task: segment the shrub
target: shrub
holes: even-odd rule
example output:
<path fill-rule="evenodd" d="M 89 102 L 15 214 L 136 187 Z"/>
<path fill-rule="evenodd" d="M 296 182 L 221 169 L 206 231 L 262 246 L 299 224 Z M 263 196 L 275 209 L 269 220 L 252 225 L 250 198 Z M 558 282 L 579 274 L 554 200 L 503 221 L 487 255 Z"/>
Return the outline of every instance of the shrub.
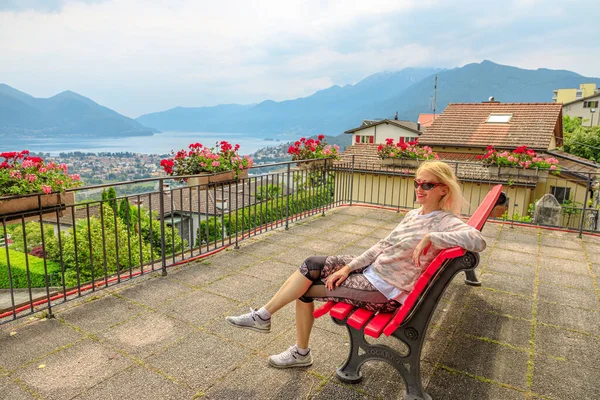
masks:
<path fill-rule="evenodd" d="M 25 253 L 8 249 L 11 270 L 12 284 L 13 288 L 28 288 L 27 267 Z M 31 283 L 31 287 L 45 287 L 44 266 L 44 259 L 29 255 L 27 260 L 29 264 L 29 272 Z M 8 263 L 6 257 L 6 251 L 4 248 L 0 253 L 0 289 L 6 289 L 10 288 L 8 276 Z M 48 275 L 59 274 L 61 270 L 60 264 L 48 260 L 46 261 Z"/>

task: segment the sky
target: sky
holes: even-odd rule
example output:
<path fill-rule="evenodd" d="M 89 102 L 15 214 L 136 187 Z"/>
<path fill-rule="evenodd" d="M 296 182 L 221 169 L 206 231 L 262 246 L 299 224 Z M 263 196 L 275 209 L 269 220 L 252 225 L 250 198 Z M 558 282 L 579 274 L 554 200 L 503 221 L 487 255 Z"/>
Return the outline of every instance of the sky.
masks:
<path fill-rule="evenodd" d="M 600 77 L 600 2 L 585 0 L 367 0 L 360 1 L 294 0 L 219 1 L 190 0 L 0 0 L 0 81 L 36 97 L 49 97 L 69 89 L 132 118 L 178 106 L 196 107 L 230 103 L 250 104 L 269 99 L 277 101 L 304 97 L 333 85 L 353 84 L 374 73 L 412 67 L 453 68 L 484 60 L 529 69 L 545 68 L 570 70 L 586 76 Z"/>

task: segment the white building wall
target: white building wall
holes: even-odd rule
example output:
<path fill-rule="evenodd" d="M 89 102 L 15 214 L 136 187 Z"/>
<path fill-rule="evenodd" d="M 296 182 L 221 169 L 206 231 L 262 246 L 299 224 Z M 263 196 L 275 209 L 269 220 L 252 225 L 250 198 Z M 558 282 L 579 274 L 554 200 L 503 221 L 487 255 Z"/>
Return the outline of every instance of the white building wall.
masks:
<path fill-rule="evenodd" d="M 419 135 L 413 131 L 390 124 L 381 124 L 376 126 L 367 127 L 358 131 L 353 134 L 352 143 L 356 143 L 356 136 L 374 136 L 374 143 L 380 144 L 384 144 L 387 138 L 392 138 L 396 144 L 400 137 L 411 138 L 410 141 L 419 137 Z"/>
<path fill-rule="evenodd" d="M 583 122 L 582 126 L 600 126 L 600 111 L 597 107 L 594 113 L 591 113 L 591 108 L 583 108 L 584 102 L 580 101 L 575 103 L 563 106 L 563 115 L 573 117 L 577 117 L 582 118 Z M 600 94 L 585 100 L 587 101 L 600 101 Z"/>

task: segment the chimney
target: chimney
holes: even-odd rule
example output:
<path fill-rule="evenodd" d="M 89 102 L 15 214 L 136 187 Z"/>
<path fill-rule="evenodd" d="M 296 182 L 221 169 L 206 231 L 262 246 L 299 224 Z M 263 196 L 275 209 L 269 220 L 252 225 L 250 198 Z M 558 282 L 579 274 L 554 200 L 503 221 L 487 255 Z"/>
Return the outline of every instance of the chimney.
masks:
<path fill-rule="evenodd" d="M 500 103 L 500 102 L 495 100 L 494 96 L 490 96 L 488 100 L 489 101 L 485 101 L 482 103 Z"/>
<path fill-rule="evenodd" d="M 394 120 L 398 120 L 398 112 L 396 112 L 395 115 Z"/>
<path fill-rule="evenodd" d="M 421 127 L 420 122 L 417 122 L 417 130 L 420 131 Z"/>

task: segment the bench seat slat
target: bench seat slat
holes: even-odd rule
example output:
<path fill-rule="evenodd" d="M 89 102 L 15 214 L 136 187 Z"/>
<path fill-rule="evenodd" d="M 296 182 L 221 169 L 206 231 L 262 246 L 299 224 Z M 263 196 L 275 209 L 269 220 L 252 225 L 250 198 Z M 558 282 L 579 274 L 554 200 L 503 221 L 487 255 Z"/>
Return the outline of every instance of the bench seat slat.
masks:
<path fill-rule="evenodd" d="M 348 314 L 356 307 L 352 305 L 345 303 L 337 303 L 330 311 L 330 315 L 335 318 L 341 320 L 345 319 Z"/>
<path fill-rule="evenodd" d="M 375 312 L 361 308 L 357 308 L 347 320 L 348 325 L 360 330 Z"/>
<path fill-rule="evenodd" d="M 319 318 L 322 316 L 327 314 L 337 303 L 338 302 L 330 301 L 325 303 L 320 307 L 313 311 L 313 314 L 314 318 Z"/>
<path fill-rule="evenodd" d="M 364 333 L 369 336 L 376 338 L 378 338 L 394 315 L 394 313 L 379 313 L 365 326 Z"/>

